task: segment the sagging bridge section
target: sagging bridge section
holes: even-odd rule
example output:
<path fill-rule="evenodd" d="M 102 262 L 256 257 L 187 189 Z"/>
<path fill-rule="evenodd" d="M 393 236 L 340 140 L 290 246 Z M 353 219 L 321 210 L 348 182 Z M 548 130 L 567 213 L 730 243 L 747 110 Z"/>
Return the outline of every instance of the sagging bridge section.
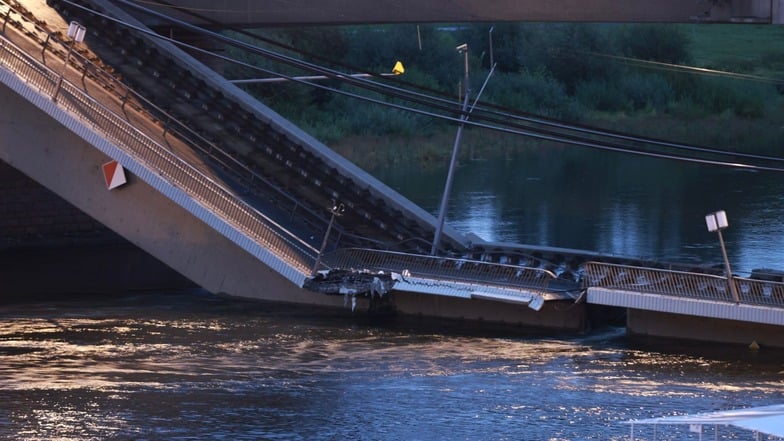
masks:
<path fill-rule="evenodd" d="M 166 41 L 133 32 L 106 17 L 119 16 L 124 23 L 134 19 L 104 3 L 101 15 L 81 14 L 77 17 L 101 38 L 88 42 L 89 50 L 74 52 L 55 24 L 45 23 L 20 6 L 0 2 L 3 22 L 0 50 L 0 90 L 4 104 L 0 159 L 12 165 L 206 289 L 234 296 L 303 304 L 343 307 L 344 299 L 351 298 L 353 307 L 395 311 L 414 316 L 471 320 L 544 329 L 585 329 L 585 302 L 669 315 L 639 318 L 632 329 L 640 333 L 683 334 L 689 322 L 680 318 L 702 317 L 719 323 L 703 337 L 743 343 L 752 338 L 761 344 L 784 347 L 779 332 L 764 332 L 784 326 L 784 285 L 781 280 L 727 279 L 709 268 L 698 274 L 679 267 L 656 268 L 637 262 L 587 252 L 485 243 L 448 229 L 438 257 L 425 254 L 435 223 L 433 217 L 346 161 Z M 129 185 L 108 192 L 102 183 L 100 165 L 113 158 L 130 172 Z M 347 211 L 336 223 L 325 208 L 331 199 L 346 201 Z M 727 297 L 727 283 L 736 283 L 741 302 Z M 77 18 L 76 11 L 54 1 L 66 19 Z M 319 247 L 322 236 L 330 238 L 325 254 Z M 653 322 L 666 329 L 650 330 Z"/>

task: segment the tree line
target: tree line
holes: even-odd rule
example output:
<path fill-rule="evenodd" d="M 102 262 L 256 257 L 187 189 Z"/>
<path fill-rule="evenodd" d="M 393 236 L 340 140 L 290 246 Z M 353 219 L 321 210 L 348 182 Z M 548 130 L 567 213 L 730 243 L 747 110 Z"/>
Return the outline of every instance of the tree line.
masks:
<path fill-rule="evenodd" d="M 615 127 L 620 120 L 636 119 L 636 131 L 659 133 L 661 120 L 744 120 L 743 130 L 748 130 L 748 121 L 780 123 L 779 107 L 784 89 L 774 84 L 736 79 L 731 76 L 697 75 L 678 69 L 693 64 L 693 42 L 685 27 L 676 25 L 628 24 L 510 23 L 491 26 L 486 24 L 454 25 L 404 25 L 288 28 L 253 31 L 265 39 L 283 44 L 285 48 L 245 36 L 236 36 L 293 56 L 344 71 L 387 73 L 398 59 L 406 66 L 405 81 L 457 99 L 464 74 L 463 56 L 454 49 L 461 44 L 468 43 L 471 89 L 477 91 L 489 72 L 491 56 L 497 67 L 482 97 L 483 101 L 518 111 L 574 122 L 586 122 Z M 425 136 L 444 131 L 450 124 L 402 111 L 358 102 L 354 98 L 294 83 L 248 84 L 247 89 L 268 105 L 327 143 L 337 143 L 350 136 Z M 288 75 L 303 75 L 301 71 L 242 53 L 232 53 L 232 57 Z M 237 67 L 228 66 L 227 76 L 240 77 L 254 75 Z M 352 93 L 353 87 L 325 80 L 322 85 Z M 754 66 L 724 65 L 710 67 L 741 72 Z M 395 97 L 373 96 L 378 99 L 395 102 Z M 710 138 L 681 141 L 710 142 Z M 719 141 L 730 143 L 738 134 Z M 760 139 L 762 145 L 774 140 Z"/>

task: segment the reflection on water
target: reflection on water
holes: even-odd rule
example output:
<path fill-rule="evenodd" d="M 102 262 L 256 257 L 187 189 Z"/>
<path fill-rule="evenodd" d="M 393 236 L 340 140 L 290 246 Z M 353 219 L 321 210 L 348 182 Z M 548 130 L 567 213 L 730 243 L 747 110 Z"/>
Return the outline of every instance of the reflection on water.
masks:
<path fill-rule="evenodd" d="M 457 170 L 446 221 L 458 230 L 474 232 L 486 240 L 581 249 L 622 256 L 647 258 L 665 261 L 720 264 L 722 259 L 716 235 L 707 232 L 704 219 L 705 214 L 724 209 L 728 214 L 730 226 L 724 235 L 733 269 L 746 275 L 754 268 L 775 268 L 784 270 L 784 180 L 780 174 L 689 164 L 573 148 L 555 149 L 522 150 L 511 158 L 468 162 Z M 382 180 L 435 215 L 443 189 L 445 170 L 420 170 L 414 165 L 387 168 L 373 172 Z"/>
<path fill-rule="evenodd" d="M 626 439 L 628 427 L 620 423 L 631 418 L 779 403 L 784 399 L 784 366 L 780 357 L 733 348 L 711 354 L 685 355 L 682 347 L 652 350 L 626 346 L 622 330 L 611 329 L 583 337 L 475 337 L 452 333 L 419 333 L 328 317 L 319 318 L 196 293 L 175 294 L 0 305 L 0 438 L 73 440 L 92 439 L 238 439 L 495 440 L 549 440 Z"/>

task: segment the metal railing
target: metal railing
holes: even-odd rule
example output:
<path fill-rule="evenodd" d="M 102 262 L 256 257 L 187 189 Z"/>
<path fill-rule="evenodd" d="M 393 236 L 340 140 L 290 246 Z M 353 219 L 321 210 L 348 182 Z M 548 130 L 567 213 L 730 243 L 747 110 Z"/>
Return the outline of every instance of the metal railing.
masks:
<path fill-rule="evenodd" d="M 584 265 L 583 288 L 598 287 L 673 296 L 735 303 L 728 283 L 735 284 L 741 303 L 747 304 L 784 307 L 784 283 L 745 278 L 733 277 L 730 282 L 725 276 L 629 266 L 595 262 L 589 262 Z"/>
<path fill-rule="evenodd" d="M 73 51 L 70 57 L 70 64 L 76 69 L 82 71 L 82 84 L 88 77 L 121 100 L 123 112 L 127 105 L 154 121 L 158 121 L 162 125 L 161 136 L 165 137 L 169 132 L 199 151 L 249 185 L 261 183 L 278 200 L 284 201 L 291 206 L 290 216 L 304 211 L 309 215 L 301 218 L 307 222 L 319 228 L 325 228 L 327 223 L 323 214 L 302 203 L 285 190 L 255 171 L 235 155 L 228 152 L 174 116 L 131 88 L 131 87 L 78 51 Z M 70 51 L 69 43 L 61 38 L 59 34 L 50 32 L 40 26 L 31 15 L 16 10 L 0 0 L 0 14 L 2 14 L 3 30 L 10 23 L 31 39 L 42 45 L 41 56 L 45 61 L 47 50 L 63 60 Z M 341 235 L 351 236 L 339 226 L 334 226 Z"/>
<path fill-rule="evenodd" d="M 66 80 L 62 83 L 57 102 L 59 106 L 68 111 L 95 130 L 120 146 L 138 161 L 187 193 L 193 198 L 247 236 L 263 246 L 274 251 L 279 257 L 304 273 L 308 273 L 317 253 L 316 249 L 238 198 L 230 191 L 196 169 L 135 127 L 123 117 L 113 112 L 91 97 L 77 86 Z M 53 97 L 56 91 L 59 75 L 26 53 L 2 35 L 0 47 L 0 63 L 44 96 Z"/>
<path fill-rule="evenodd" d="M 516 289 L 558 290 L 554 283 L 557 279 L 556 275 L 548 270 L 472 260 L 367 249 L 351 248 L 338 250 L 324 256 L 323 260 L 332 268 L 392 272 L 411 275 L 417 277 L 447 282 L 460 282 L 469 284 L 488 285 Z"/>

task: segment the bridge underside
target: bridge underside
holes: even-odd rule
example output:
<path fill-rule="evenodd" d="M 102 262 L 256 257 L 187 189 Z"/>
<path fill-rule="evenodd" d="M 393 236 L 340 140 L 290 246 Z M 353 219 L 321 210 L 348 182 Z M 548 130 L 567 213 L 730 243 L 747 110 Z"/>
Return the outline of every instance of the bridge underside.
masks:
<path fill-rule="evenodd" d="M 675 23 L 714 22 L 783 23 L 784 0 L 729 0 L 711 1 L 653 0 L 555 0 L 551 1 L 529 0 L 384 0 L 378 1 L 356 0 L 279 0 L 250 2 L 246 0 L 190 0 L 148 1 L 136 1 L 146 7 L 157 3 L 156 9 L 197 24 L 220 24 L 244 27 L 299 25 L 393 23 L 476 22 L 650 22 Z"/>

